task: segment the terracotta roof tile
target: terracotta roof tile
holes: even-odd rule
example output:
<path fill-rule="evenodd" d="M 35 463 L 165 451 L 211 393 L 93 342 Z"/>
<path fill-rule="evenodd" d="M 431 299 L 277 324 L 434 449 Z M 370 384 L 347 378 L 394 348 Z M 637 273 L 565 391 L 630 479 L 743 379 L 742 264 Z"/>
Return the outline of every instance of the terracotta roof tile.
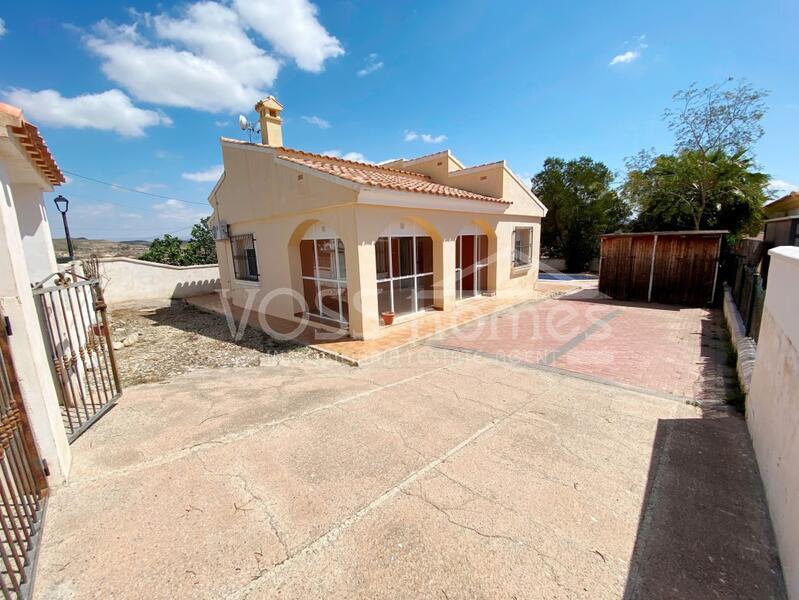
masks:
<path fill-rule="evenodd" d="M 395 169 L 318 155 L 294 152 L 290 154 L 277 154 L 281 159 L 350 181 L 364 185 L 380 188 L 474 200 L 495 202 L 505 204 L 510 204 L 506 200 L 490 197 L 454 187 L 435 183 L 428 177 L 420 174 L 401 171 Z"/>
<path fill-rule="evenodd" d="M 37 127 L 25 121 L 21 109 L 4 103 L 0 103 L 0 111 L 6 114 L 16 124 L 9 126 L 12 132 L 33 163 L 51 185 L 64 184 L 65 178 L 39 132 Z"/>
<path fill-rule="evenodd" d="M 451 197 L 465 199 L 493 202 L 503 204 L 512 204 L 509 201 L 475 193 L 459 188 L 436 183 L 428 176 L 423 174 L 375 164 L 348 160 L 338 157 L 324 155 L 283 147 L 271 147 L 256 143 L 222 137 L 223 142 L 247 146 L 255 146 L 274 151 L 279 158 L 331 175 L 350 181 L 364 185 L 386 189 Z"/>

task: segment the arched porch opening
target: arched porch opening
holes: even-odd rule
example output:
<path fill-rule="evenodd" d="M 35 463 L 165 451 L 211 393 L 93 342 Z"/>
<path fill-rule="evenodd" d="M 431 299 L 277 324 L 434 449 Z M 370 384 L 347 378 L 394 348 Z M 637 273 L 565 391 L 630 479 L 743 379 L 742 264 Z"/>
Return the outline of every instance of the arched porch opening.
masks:
<path fill-rule="evenodd" d="M 392 224 L 385 229 L 375 242 L 375 257 L 378 310 L 380 314 L 393 313 L 398 316 L 415 313 L 432 309 L 434 304 L 436 274 L 434 269 L 435 239 L 440 243 L 440 237 L 433 227 L 416 219 L 407 219 Z"/>
<path fill-rule="evenodd" d="M 349 306 L 345 247 L 343 242 L 334 229 L 318 221 L 306 221 L 297 228 L 290 241 L 290 246 L 294 246 L 297 260 L 292 262 L 292 279 L 295 283 L 295 289 L 300 292 L 305 301 L 300 313 L 312 320 L 347 329 L 349 320 Z M 295 275 L 298 269 L 299 277 Z"/>

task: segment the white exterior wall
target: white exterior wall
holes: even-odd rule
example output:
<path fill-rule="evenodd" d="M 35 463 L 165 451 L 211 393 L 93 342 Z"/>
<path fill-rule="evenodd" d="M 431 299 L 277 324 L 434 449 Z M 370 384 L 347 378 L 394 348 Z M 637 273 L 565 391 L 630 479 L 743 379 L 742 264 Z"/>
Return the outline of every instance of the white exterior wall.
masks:
<path fill-rule="evenodd" d="M 15 205 L 17 188 L 10 183 L 7 171 L 0 160 L 0 305 L 5 316 L 9 318 L 13 333 L 9 338 L 11 352 L 21 391 L 23 401 L 40 455 L 48 464 L 51 474 L 49 480 L 51 485 L 63 482 L 68 474 L 71 461 L 71 453 L 63 425 L 58 399 L 31 289 L 31 279 L 27 272 L 27 264 Z M 24 188 L 20 198 L 26 197 Z"/>
<path fill-rule="evenodd" d="M 14 200 L 19 228 L 28 272 L 32 282 L 39 282 L 58 270 L 53 245 L 51 233 L 44 206 L 43 194 L 40 188 L 34 185 L 15 185 L 14 190 Z"/>
<path fill-rule="evenodd" d="M 799 600 L 799 247 L 780 247 L 770 250 L 771 259 L 768 278 L 768 284 L 747 410 L 747 420 L 767 498 L 781 559 L 789 597 Z"/>
<path fill-rule="evenodd" d="M 105 299 L 108 304 L 136 301 L 163 300 L 183 298 L 210 293 L 219 288 L 220 280 L 218 265 L 178 266 L 166 265 L 122 257 L 100 259 L 100 270 Z"/>

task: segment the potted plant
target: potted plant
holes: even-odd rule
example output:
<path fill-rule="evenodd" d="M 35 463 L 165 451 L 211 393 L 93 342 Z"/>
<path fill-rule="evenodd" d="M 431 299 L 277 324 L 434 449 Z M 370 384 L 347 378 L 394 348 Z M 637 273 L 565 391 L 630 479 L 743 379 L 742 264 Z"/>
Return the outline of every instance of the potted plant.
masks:
<path fill-rule="evenodd" d="M 385 325 L 388 326 L 392 325 L 394 320 L 395 314 L 393 311 L 386 311 L 381 313 L 381 316 Z"/>

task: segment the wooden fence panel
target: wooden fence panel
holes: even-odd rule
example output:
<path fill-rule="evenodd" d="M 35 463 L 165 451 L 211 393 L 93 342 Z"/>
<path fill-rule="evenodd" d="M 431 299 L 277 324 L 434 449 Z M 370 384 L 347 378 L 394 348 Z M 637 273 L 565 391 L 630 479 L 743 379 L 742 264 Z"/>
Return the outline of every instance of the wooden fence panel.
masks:
<path fill-rule="evenodd" d="M 724 232 L 702 233 L 680 233 L 612 235 L 602 237 L 599 291 L 615 299 L 643 301 L 700 306 L 711 302 L 716 278 L 721 236 Z"/>
<path fill-rule="evenodd" d="M 602 254 L 601 273 L 599 287 L 601 292 L 613 298 L 624 300 L 646 300 L 648 293 L 653 241 L 655 236 L 617 236 L 602 238 Z"/>
<path fill-rule="evenodd" d="M 712 296 L 716 270 L 716 263 L 718 252 L 719 236 L 659 236 L 654 268 L 652 296 L 650 301 L 671 304 L 680 304 L 692 306 L 700 306 L 709 302 Z"/>

